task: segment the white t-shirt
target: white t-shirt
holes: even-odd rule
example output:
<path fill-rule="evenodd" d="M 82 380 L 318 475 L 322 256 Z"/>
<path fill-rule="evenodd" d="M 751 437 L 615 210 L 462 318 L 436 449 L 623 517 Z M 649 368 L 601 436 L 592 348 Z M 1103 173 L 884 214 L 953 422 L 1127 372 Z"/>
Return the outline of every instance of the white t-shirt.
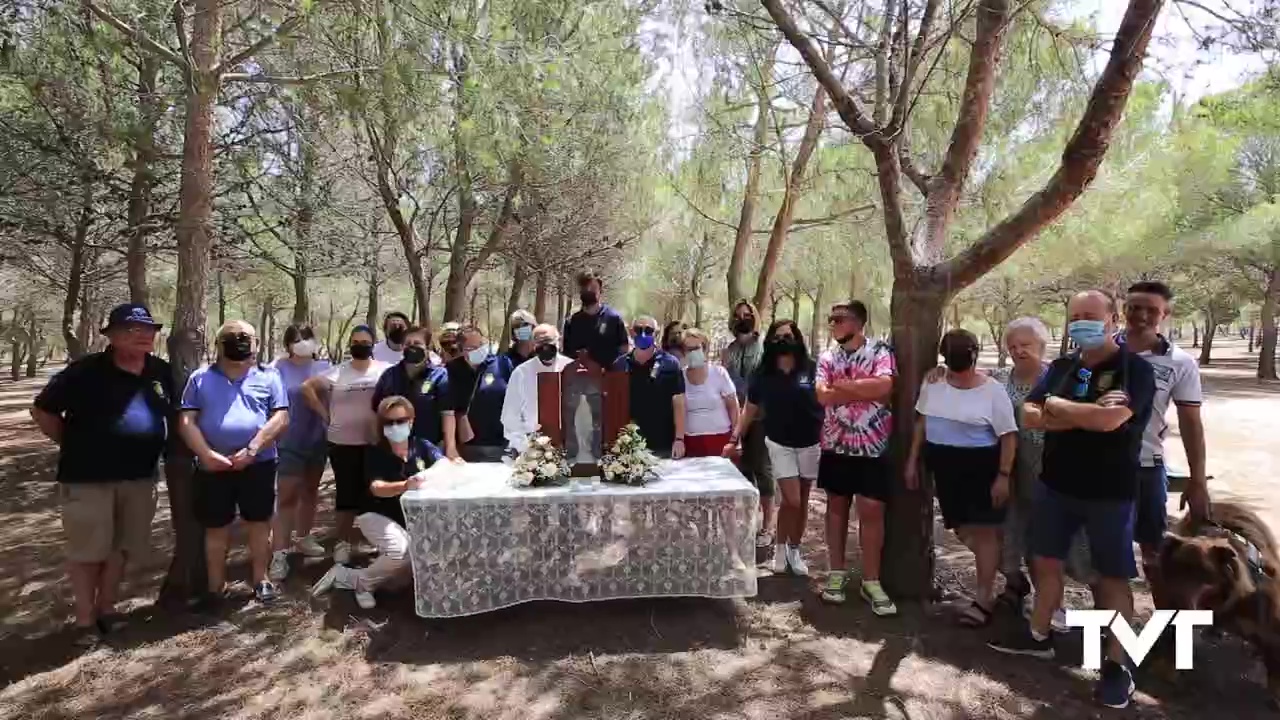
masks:
<path fill-rule="evenodd" d="M 1147 467 L 1154 466 L 1154 457 L 1163 457 L 1163 442 L 1168 430 L 1166 416 L 1170 401 L 1180 405 L 1201 405 L 1203 398 L 1198 364 L 1191 354 L 1165 340 L 1165 353 L 1146 351 L 1137 354 L 1152 366 L 1155 378 L 1155 392 L 1152 404 L 1152 415 L 1144 432 L 1141 454 L 1141 464 Z"/>
<path fill-rule="evenodd" d="M 322 376 L 331 383 L 329 406 L 329 423 L 327 431 L 327 441 L 339 445 L 362 445 L 371 443 L 374 439 L 372 435 L 376 416 L 371 404 L 377 380 L 390 365 L 373 359 L 364 371 L 355 370 L 350 360 L 332 368 Z"/>
<path fill-rule="evenodd" d="M 736 397 L 736 390 L 727 370 L 723 366 L 708 364 L 707 369 L 707 379 L 701 384 L 695 384 L 689 380 L 688 369 L 685 369 L 685 397 L 686 415 L 685 432 L 689 436 L 723 434 L 732 432 L 731 421 L 723 399 L 730 396 Z"/>
<path fill-rule="evenodd" d="M 963 389 L 955 387 L 945 381 L 924 384 L 921 388 L 915 410 L 926 418 L 926 438 L 929 442 L 951 446 L 970 447 L 992 445 L 998 437 L 1018 430 L 1013 407 L 1004 385 L 992 378 L 983 376 L 986 381 L 973 388 Z"/>
<path fill-rule="evenodd" d="M 389 365 L 398 363 L 402 360 L 403 354 L 403 349 L 396 350 L 389 347 L 385 339 L 375 344 L 373 350 L 373 360 L 384 363 Z"/>

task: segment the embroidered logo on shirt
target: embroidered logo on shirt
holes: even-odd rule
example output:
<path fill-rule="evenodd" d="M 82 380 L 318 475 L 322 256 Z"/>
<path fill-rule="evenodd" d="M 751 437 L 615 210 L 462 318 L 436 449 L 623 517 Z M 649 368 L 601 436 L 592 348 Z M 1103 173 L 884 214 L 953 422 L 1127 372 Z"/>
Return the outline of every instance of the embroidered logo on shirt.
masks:
<path fill-rule="evenodd" d="M 166 399 L 164 391 L 162 384 L 158 381 L 153 381 L 153 389 L 156 395 L 161 399 Z"/>
<path fill-rule="evenodd" d="M 658 377 L 660 369 L 659 365 L 655 364 L 651 371 L 651 379 L 656 380 Z"/>
<path fill-rule="evenodd" d="M 419 457 L 416 461 L 416 465 L 419 471 L 425 470 L 425 462 Z"/>
<path fill-rule="evenodd" d="M 606 334 L 607 328 L 606 322 L 599 322 L 597 328 L 598 326 L 598 333 L 602 335 Z"/>
<path fill-rule="evenodd" d="M 430 392 L 433 383 L 429 380 L 423 383 L 422 390 L 423 393 Z"/>
<path fill-rule="evenodd" d="M 494 375 L 491 373 L 487 373 L 484 378 L 483 384 L 487 386 L 493 383 L 495 379 Z"/>

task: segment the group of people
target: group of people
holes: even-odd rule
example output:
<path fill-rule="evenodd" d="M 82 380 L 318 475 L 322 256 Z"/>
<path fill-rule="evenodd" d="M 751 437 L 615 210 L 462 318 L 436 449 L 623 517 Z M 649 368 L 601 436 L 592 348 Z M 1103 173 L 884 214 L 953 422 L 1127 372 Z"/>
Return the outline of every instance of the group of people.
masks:
<path fill-rule="evenodd" d="M 77 628 L 86 639 L 109 631 L 121 620 L 114 610 L 124 562 L 148 549 L 158 461 L 176 435 L 194 457 L 194 508 L 206 531 L 209 604 L 225 593 L 228 531 L 237 514 L 246 526 L 255 595 L 270 602 L 289 571 L 291 553 L 318 558 L 328 552 L 313 532 L 321 477 L 327 462 L 334 474 L 336 533 L 332 566 L 313 590 L 351 589 L 361 607 L 374 607 L 374 590 L 405 580 L 409 539 L 399 501 L 435 462 L 499 461 L 537 429 L 537 377 L 578 359 L 628 374 L 631 416 L 653 452 L 666 457 L 730 456 L 761 493 L 759 547 L 773 546 L 772 571 L 808 575 L 801 547 L 813 483 L 827 493 L 825 532 L 828 573 L 820 595 L 826 603 L 845 603 L 850 575 L 845 564 L 850 514 L 857 512 L 861 564 L 856 591 L 877 616 L 898 612 L 880 581 L 886 503 L 899 489 L 887 456 L 895 420 L 889 408 L 897 371 L 889 344 L 867 337 L 868 308 L 857 300 L 833 305 L 827 319 L 833 342 L 814 359 L 797 322 L 777 318 L 762 332 L 758 310 L 745 300 L 735 303 L 730 320 L 731 342 L 714 354 L 710 337 L 700 329 L 640 316 L 629 324 L 603 301 L 603 279 L 589 271 L 578 276 L 581 304 L 560 330 L 522 309 L 511 315 L 509 347 L 498 353 L 479 326 L 444 325 L 433 349 L 431 331 L 398 312 L 385 316 L 381 339 L 364 324 L 350 331 L 346 359 L 335 365 L 321 359 L 315 332 L 305 324 L 290 325 L 281 337 L 287 354 L 269 367 L 257 363 L 261 340 L 245 321 L 228 322 L 215 335 L 216 361 L 194 372 L 178 393 L 167 363 L 152 354 L 159 325 L 142 305 L 120 305 L 103 328 L 110 346 L 67 366 L 36 398 L 32 414 L 44 433 L 61 446 L 58 473 Z M 979 340 L 961 328 L 946 333 L 938 350 L 945 364 L 925 378 L 916 407 L 904 479 L 909 492 L 931 477 L 944 520 L 975 553 L 976 587 L 958 621 L 983 628 L 1001 603 L 1019 611 L 1035 589 L 1029 624 L 1017 635 L 991 641 L 1000 651 L 1049 657 L 1066 573 L 1094 588 L 1096 604 L 1131 618 L 1136 539 L 1149 575 L 1164 528 L 1167 485 L 1162 452 L 1167 404 L 1175 403 L 1192 478 L 1184 495 L 1194 513 L 1208 513 L 1198 369 L 1193 359 L 1159 333 L 1173 295 L 1161 282 L 1134 284 L 1124 301 L 1125 329 L 1119 330 L 1117 301 L 1098 291 L 1082 292 L 1070 301 L 1068 332 L 1077 352 L 1049 363 L 1047 329 L 1035 317 L 1014 320 L 1001 339 L 1013 365 L 990 374 L 978 370 Z M 1098 688 L 1104 704 L 1122 707 L 1133 687 L 1119 644 L 1112 639 Z M 359 551 L 377 556 L 366 568 L 351 566 Z"/>

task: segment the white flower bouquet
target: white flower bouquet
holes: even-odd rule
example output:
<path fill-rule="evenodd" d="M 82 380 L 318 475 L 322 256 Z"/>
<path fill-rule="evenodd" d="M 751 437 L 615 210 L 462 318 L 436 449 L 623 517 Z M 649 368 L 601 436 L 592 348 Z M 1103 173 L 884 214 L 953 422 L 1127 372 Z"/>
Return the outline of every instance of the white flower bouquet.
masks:
<path fill-rule="evenodd" d="M 513 465 L 511 482 L 516 487 L 522 488 L 554 485 L 570 474 L 570 467 L 564 451 L 556 447 L 546 435 L 535 432 L 530 434 L 526 450 L 517 457 Z"/>
<path fill-rule="evenodd" d="M 646 483 L 651 470 L 657 465 L 659 459 L 648 450 L 646 441 L 635 424 L 629 424 L 621 430 L 613 445 L 600 461 L 604 482 L 637 486 L 642 486 Z"/>

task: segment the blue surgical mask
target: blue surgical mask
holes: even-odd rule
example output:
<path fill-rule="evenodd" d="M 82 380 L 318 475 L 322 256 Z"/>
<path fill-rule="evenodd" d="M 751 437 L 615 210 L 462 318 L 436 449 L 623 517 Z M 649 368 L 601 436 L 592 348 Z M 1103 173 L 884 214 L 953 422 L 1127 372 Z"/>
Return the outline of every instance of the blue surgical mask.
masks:
<path fill-rule="evenodd" d="M 523 342 L 531 340 L 533 333 L 533 327 L 526 325 L 514 329 L 513 334 L 516 341 Z"/>
<path fill-rule="evenodd" d="M 1070 322 L 1068 326 L 1068 334 L 1072 341 L 1080 348 L 1084 350 L 1094 349 L 1103 345 L 1107 338 L 1105 322 L 1100 320 L 1076 320 Z"/>
<path fill-rule="evenodd" d="M 698 350 L 690 351 L 686 353 L 685 360 L 688 367 L 692 369 L 696 369 L 704 367 L 706 364 L 706 356 L 704 351 L 700 349 Z"/>
<path fill-rule="evenodd" d="M 407 441 L 411 434 L 411 427 L 409 423 L 402 423 L 398 424 L 389 424 L 383 427 L 383 434 L 391 443 L 401 443 Z"/>
<path fill-rule="evenodd" d="M 655 341 L 655 336 L 652 334 L 639 334 L 634 336 L 633 341 L 636 349 L 644 351 L 653 348 Z"/>
<path fill-rule="evenodd" d="M 487 359 L 489 352 L 486 347 L 480 347 L 467 352 L 467 361 L 473 366 L 477 366 L 481 364 Z"/>

